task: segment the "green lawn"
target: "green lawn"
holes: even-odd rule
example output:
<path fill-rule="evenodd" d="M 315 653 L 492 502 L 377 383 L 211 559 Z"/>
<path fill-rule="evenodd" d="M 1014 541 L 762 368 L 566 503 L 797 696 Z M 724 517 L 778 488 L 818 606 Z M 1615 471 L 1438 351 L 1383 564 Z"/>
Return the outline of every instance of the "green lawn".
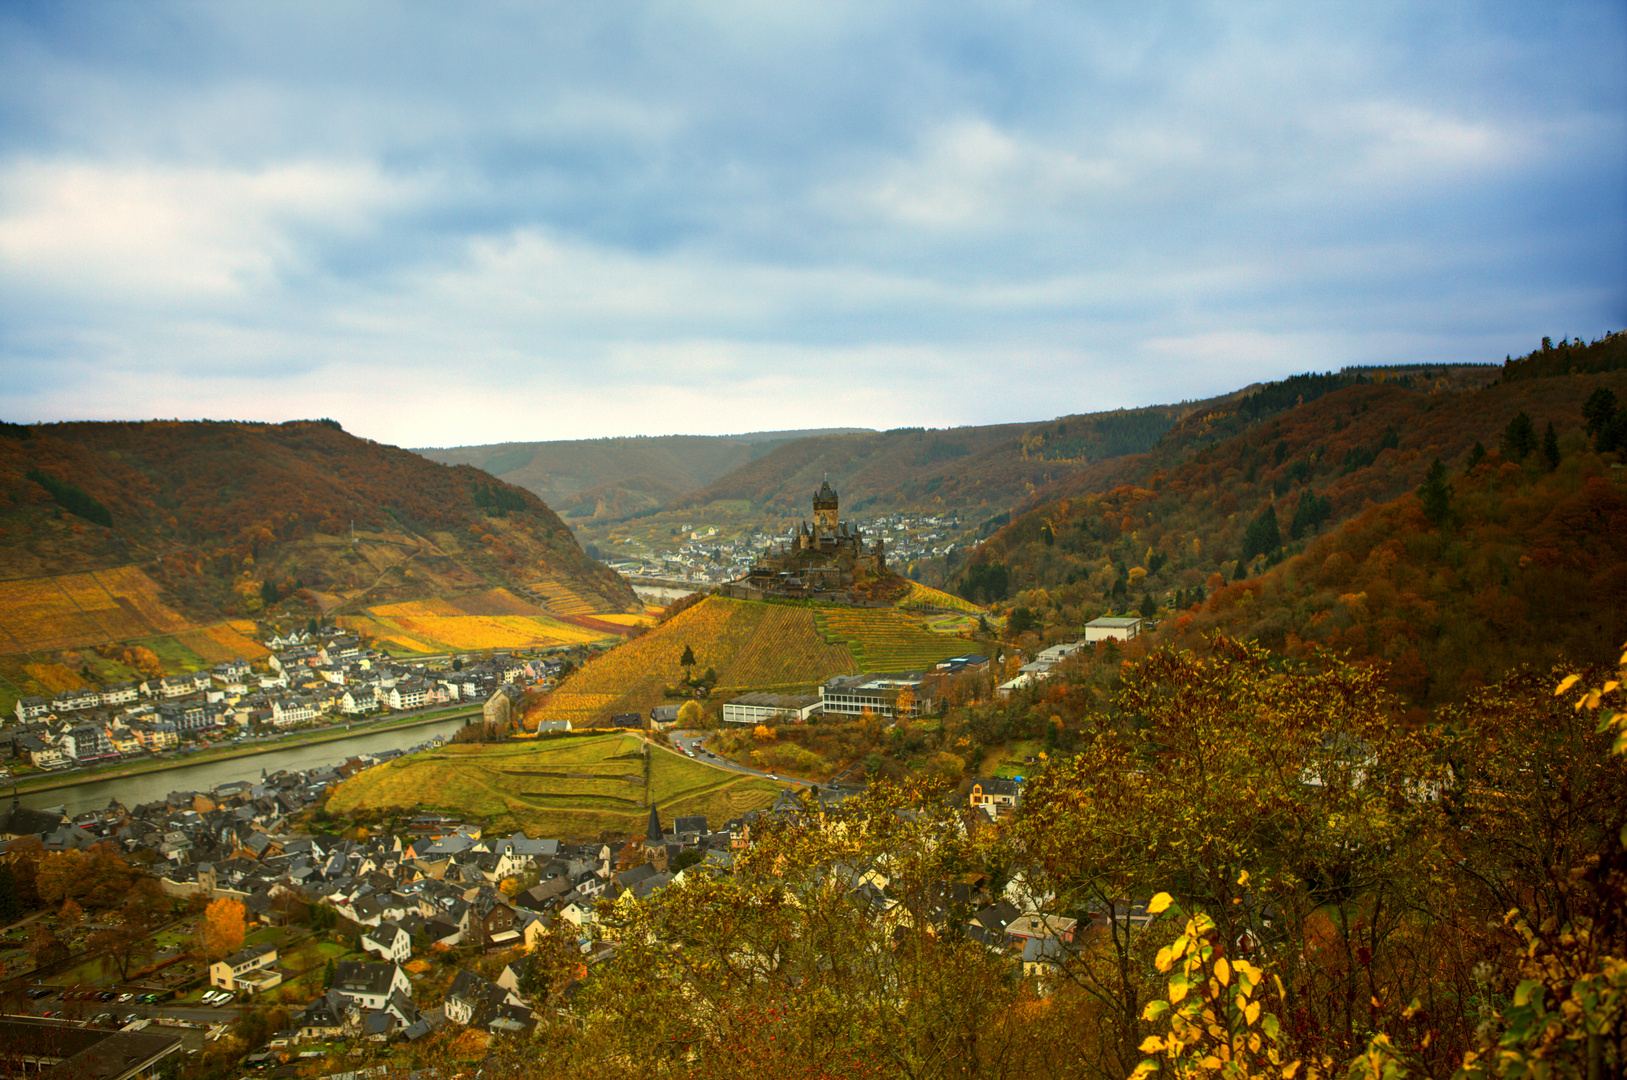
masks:
<path fill-rule="evenodd" d="M 1020 740 L 999 748 L 991 747 L 985 756 L 979 771 L 982 776 L 1010 778 L 1030 775 L 1038 766 L 1025 763 L 1028 756 L 1038 756 L 1044 745 L 1036 740 Z"/>

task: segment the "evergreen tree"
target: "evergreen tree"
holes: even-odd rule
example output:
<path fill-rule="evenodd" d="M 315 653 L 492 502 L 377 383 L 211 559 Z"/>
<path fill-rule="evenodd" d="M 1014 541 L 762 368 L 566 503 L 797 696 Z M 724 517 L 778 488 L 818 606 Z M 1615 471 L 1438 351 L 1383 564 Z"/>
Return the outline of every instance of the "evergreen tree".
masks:
<path fill-rule="evenodd" d="M 1465 467 L 1465 472 L 1471 471 L 1484 461 L 1487 455 L 1487 452 L 1482 442 L 1477 440 L 1474 445 L 1466 462 Z"/>
<path fill-rule="evenodd" d="M 1300 497 L 1290 528 L 1290 537 L 1296 541 L 1308 532 L 1313 532 L 1332 515 L 1332 501 L 1325 497 L 1320 497 L 1308 491 Z"/>
<path fill-rule="evenodd" d="M 1440 527 L 1448 521 L 1451 511 L 1451 502 L 1454 492 L 1450 484 L 1446 482 L 1446 468 L 1440 458 L 1436 458 L 1429 471 L 1424 483 L 1416 490 L 1425 514 L 1435 526 Z"/>
<path fill-rule="evenodd" d="M 1242 557 L 1239 566 L 1240 575 L 1244 566 L 1257 556 L 1270 554 L 1282 547 L 1282 540 L 1274 506 L 1268 502 L 1259 515 L 1249 525 L 1245 532 Z"/>
<path fill-rule="evenodd" d="M 1149 593 L 1144 593 L 1140 606 L 1139 612 L 1143 618 L 1151 618 L 1157 611 L 1156 605 Z"/>
<path fill-rule="evenodd" d="M 1550 420 L 1545 430 L 1542 442 L 1542 452 L 1550 471 L 1557 468 L 1561 460 L 1561 454 L 1554 425 Z"/>
<path fill-rule="evenodd" d="M 1537 448 L 1538 440 L 1532 420 L 1526 412 L 1522 411 L 1514 416 L 1505 428 L 1500 444 L 1500 448 L 1504 456 L 1513 460 L 1522 460 Z"/>
<path fill-rule="evenodd" d="M 17 895 L 15 878 L 10 863 L 0 863 L 0 924 L 8 924 L 23 915 L 23 907 Z"/>
<path fill-rule="evenodd" d="M 1595 389 L 1583 405 L 1582 414 L 1586 424 L 1588 435 L 1596 437 L 1604 430 L 1616 412 L 1618 403 L 1615 393 L 1610 388 L 1600 387 Z"/>
<path fill-rule="evenodd" d="M 686 643 L 680 661 L 680 665 L 686 669 L 694 666 L 697 662 L 696 658 L 689 644 Z"/>

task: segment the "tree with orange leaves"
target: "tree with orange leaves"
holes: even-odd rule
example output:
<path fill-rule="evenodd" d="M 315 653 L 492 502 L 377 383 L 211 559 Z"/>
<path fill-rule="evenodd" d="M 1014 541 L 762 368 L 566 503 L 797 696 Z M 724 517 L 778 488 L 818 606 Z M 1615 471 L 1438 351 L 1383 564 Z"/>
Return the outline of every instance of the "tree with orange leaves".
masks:
<path fill-rule="evenodd" d="M 211 902 L 204 912 L 199 931 L 199 950 L 207 960 L 220 959 L 240 949 L 246 936 L 246 909 L 240 901 L 228 897 Z"/>

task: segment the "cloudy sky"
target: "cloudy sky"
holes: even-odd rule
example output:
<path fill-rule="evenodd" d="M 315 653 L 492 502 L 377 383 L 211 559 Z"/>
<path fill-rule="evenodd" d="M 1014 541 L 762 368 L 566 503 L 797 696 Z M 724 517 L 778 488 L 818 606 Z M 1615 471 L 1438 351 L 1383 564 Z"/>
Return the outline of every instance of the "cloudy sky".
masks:
<path fill-rule="evenodd" d="M 4 420 L 335 417 L 352 433 L 403 446 L 823 426 L 938 426 L 1009 421 L 1205 396 L 1261 379 L 1358 363 L 1492 361 L 1536 347 L 1542 335 L 1595 337 L 1627 326 L 1627 11 L 1619 1 L 1472 3 L 901 2 L 581 3 L 9 2 L 0 6 L 0 411 Z"/>

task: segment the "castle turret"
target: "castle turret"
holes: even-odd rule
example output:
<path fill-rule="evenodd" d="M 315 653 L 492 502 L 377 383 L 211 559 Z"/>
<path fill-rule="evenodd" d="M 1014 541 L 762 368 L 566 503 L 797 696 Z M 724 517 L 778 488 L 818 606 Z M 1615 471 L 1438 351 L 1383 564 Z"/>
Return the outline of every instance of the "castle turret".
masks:
<path fill-rule="evenodd" d="M 836 492 L 830 485 L 827 477 L 813 497 L 814 521 L 815 536 L 826 535 L 835 535 L 838 529 L 839 498 Z"/>

